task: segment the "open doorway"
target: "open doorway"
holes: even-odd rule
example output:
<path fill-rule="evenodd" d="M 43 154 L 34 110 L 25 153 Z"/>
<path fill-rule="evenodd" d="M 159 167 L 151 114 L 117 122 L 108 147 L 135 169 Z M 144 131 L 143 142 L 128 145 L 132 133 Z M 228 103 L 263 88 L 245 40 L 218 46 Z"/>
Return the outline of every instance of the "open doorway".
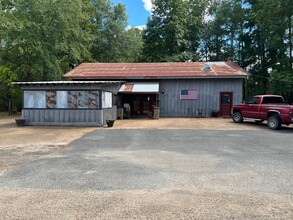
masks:
<path fill-rule="evenodd" d="M 153 107 L 155 104 L 156 106 L 156 94 L 131 94 L 127 95 L 123 95 L 123 102 L 125 103 L 129 103 L 131 110 L 131 116 L 134 117 L 147 117 L 152 115 Z"/>

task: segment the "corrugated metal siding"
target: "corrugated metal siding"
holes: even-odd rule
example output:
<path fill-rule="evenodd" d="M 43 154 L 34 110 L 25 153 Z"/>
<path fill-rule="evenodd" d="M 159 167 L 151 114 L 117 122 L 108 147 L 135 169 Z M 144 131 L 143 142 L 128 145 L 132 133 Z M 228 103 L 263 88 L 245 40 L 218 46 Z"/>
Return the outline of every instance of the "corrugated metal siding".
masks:
<path fill-rule="evenodd" d="M 68 109 L 26 109 L 22 110 L 22 117 L 26 119 L 25 122 L 26 125 L 54 125 L 87 126 L 103 126 L 105 123 L 106 117 L 116 120 L 117 118 L 117 107 L 113 106 L 112 108 L 108 108 L 100 110 L 96 109 L 80 109 L 76 110 Z"/>
<path fill-rule="evenodd" d="M 203 109 L 203 116 L 205 117 L 210 116 L 212 110 L 219 110 L 220 106 L 220 92 L 233 92 L 233 105 L 237 104 L 242 102 L 242 79 L 190 79 L 186 80 L 182 79 L 183 80 L 160 80 L 160 91 L 164 88 L 164 94 L 160 94 L 160 115 L 163 117 L 194 117 L 198 116 L 199 109 Z M 198 100 L 180 100 L 180 91 L 183 89 L 196 89 L 198 92 Z"/>
<path fill-rule="evenodd" d="M 83 109 L 79 110 L 59 109 L 23 109 L 22 112 L 22 117 L 26 118 L 25 123 L 27 125 L 59 125 L 82 126 L 103 126 L 103 110 L 96 110 L 98 109 L 88 110 Z"/>

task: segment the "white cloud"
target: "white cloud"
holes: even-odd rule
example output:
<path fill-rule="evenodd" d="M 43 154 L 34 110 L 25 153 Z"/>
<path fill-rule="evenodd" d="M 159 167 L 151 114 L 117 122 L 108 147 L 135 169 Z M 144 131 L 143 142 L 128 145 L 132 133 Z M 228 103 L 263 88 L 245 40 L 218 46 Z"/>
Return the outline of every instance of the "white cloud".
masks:
<path fill-rule="evenodd" d="M 138 25 L 140 26 L 135 26 L 135 28 L 137 28 L 141 30 L 145 30 L 146 29 L 146 25 Z"/>
<path fill-rule="evenodd" d="M 145 10 L 151 13 L 152 11 L 153 3 L 152 5 L 152 0 L 142 0 L 142 1 L 144 5 Z"/>
<path fill-rule="evenodd" d="M 137 28 L 141 30 L 145 30 L 146 29 L 146 25 L 130 26 L 131 25 L 127 26 L 126 30 L 132 29 L 133 28 Z"/>

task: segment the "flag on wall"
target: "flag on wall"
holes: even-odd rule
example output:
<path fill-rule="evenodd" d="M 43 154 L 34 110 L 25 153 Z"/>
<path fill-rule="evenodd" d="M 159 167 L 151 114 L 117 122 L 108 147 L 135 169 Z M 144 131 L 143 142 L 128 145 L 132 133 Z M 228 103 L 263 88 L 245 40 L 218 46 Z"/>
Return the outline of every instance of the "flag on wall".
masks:
<path fill-rule="evenodd" d="M 193 89 L 189 89 L 187 90 L 181 90 L 180 99 L 183 100 L 196 100 L 197 98 L 198 93 L 197 90 Z"/>

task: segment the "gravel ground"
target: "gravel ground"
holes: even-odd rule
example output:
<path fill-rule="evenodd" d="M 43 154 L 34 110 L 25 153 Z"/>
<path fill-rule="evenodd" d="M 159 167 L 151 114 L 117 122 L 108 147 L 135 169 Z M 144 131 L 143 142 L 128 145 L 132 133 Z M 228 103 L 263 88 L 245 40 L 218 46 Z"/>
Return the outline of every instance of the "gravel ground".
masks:
<path fill-rule="evenodd" d="M 17 117 L 12 115 L 8 117 L 2 113 L 0 116 L 0 127 L 1 131 L 0 136 L 0 175 L 13 167 L 36 159 L 43 155 L 45 155 L 66 148 L 68 144 L 86 134 L 98 129 L 203 129 L 226 130 L 256 130 L 263 129 L 264 124 L 256 126 L 251 126 L 251 124 L 236 124 L 231 121 L 231 119 L 213 118 L 164 118 L 157 120 L 146 119 L 132 120 L 116 120 L 113 128 L 74 127 L 59 127 L 31 126 L 17 127 L 14 121 Z"/>
<path fill-rule="evenodd" d="M 236 194 L 194 189 L 172 189 L 125 191 L 109 191 L 105 192 L 89 191 L 63 191 L 43 190 L 0 188 L 1 197 L 0 202 L 1 219 L 213 219 L 292 219 L 292 196 L 279 196 L 267 194 L 267 195 L 255 193 Z"/>
<path fill-rule="evenodd" d="M 79 138 L 88 133 L 95 130 L 95 128 L 90 128 L 56 127 L 37 127 L 31 126 L 17 127 L 14 121 L 14 116 L 9 116 L 11 117 L 0 118 L 0 164 L 0 175 L 12 168 L 19 165 L 36 159 L 43 155 L 49 154 L 65 148 L 74 140 Z"/>
<path fill-rule="evenodd" d="M 237 192 L 232 189 L 229 191 L 210 187 L 202 188 L 181 183 L 170 187 L 161 187 L 133 190 L 99 190 L 83 189 L 79 190 L 49 189 L 39 189 L 28 187 L 16 187 L 10 186 L 0 187 L 0 219 L 293 219 L 293 194 L 281 194 L 266 192 Z M 58 154 L 68 148 L 69 144 L 83 136 L 99 129 L 105 130 L 134 129 L 198 129 L 232 131 L 240 130 L 253 131 L 268 130 L 265 124 L 257 125 L 253 123 L 234 124 L 230 119 L 211 118 L 195 119 L 185 118 L 181 119 L 137 120 L 117 120 L 113 128 L 57 127 L 16 127 L 13 117 L 0 119 L 0 177 L 12 171 L 16 168 L 31 162 L 50 155 Z M 285 132 L 292 132 L 293 126 L 285 127 Z M 254 173 L 250 173 L 250 178 L 255 178 Z"/>

